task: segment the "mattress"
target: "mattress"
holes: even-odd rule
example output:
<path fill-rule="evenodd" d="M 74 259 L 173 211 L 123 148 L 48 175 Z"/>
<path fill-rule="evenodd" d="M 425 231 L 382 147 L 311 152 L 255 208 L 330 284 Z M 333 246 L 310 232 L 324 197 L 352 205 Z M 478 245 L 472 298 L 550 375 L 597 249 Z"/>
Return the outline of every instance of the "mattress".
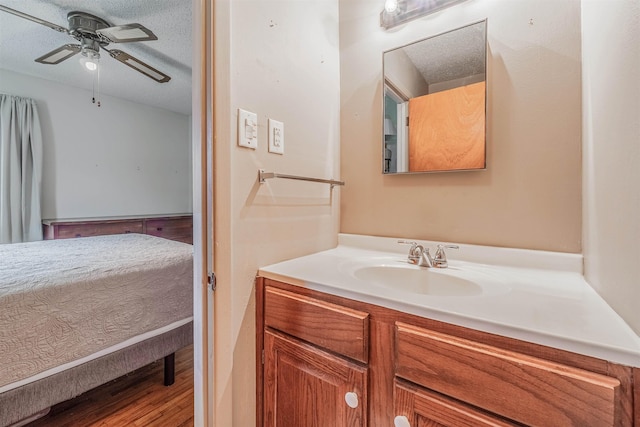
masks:
<path fill-rule="evenodd" d="M 187 244 L 146 235 L 125 234 L 0 245 L 0 362 L 0 393 L 55 372 L 57 367 L 67 366 L 154 334 L 189 321 L 192 316 L 193 247 Z"/>

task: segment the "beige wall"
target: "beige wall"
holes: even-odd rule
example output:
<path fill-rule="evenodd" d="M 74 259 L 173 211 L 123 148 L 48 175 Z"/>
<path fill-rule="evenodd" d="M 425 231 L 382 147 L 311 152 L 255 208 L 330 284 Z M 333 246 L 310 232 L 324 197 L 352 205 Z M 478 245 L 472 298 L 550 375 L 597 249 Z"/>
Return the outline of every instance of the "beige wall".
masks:
<path fill-rule="evenodd" d="M 640 300 L 640 275 L 638 271 L 640 259 L 640 166 L 640 70 L 640 3 L 636 0 L 620 0 L 609 2 L 598 0 L 583 1 L 582 20 L 583 29 L 584 187 L 584 249 L 586 278 L 620 315 L 640 334 L 640 312 L 637 307 Z"/>
<path fill-rule="evenodd" d="M 340 0 L 341 140 L 342 177 L 347 182 L 341 196 L 341 232 L 570 252 L 581 252 L 581 71 L 580 0 L 470 0 L 439 13 L 413 21 L 388 31 L 379 28 L 379 15 L 383 2 L 371 0 Z M 481 20 L 488 18 L 488 77 L 487 171 L 388 176 L 381 175 L 382 52 L 413 41 Z"/>
<path fill-rule="evenodd" d="M 255 425 L 255 323 L 254 276 L 259 266 L 332 247 L 336 242 L 339 214 L 342 232 L 409 237 L 574 252 L 581 252 L 581 53 L 579 0 L 470 0 L 447 11 L 385 32 L 378 27 L 379 0 L 340 0 L 340 40 L 338 44 L 338 13 L 336 1 L 215 1 L 216 62 L 215 265 L 219 285 L 215 300 L 215 337 L 216 365 L 214 370 L 216 427 Z M 481 172 L 383 177 L 380 172 L 381 86 L 381 51 L 489 17 L 489 81 L 488 170 Z M 608 230 L 615 222 L 602 219 L 610 200 L 587 198 L 585 205 L 585 254 L 595 280 L 604 277 L 595 258 L 609 261 L 622 259 L 621 281 L 596 281 L 605 297 L 638 329 L 626 302 L 639 300 L 632 281 L 631 261 L 638 259 L 638 245 L 624 239 L 625 256 L 600 256 L 618 241 Z M 275 180 L 261 186 L 256 183 L 257 168 L 322 177 L 339 177 L 340 154 L 347 186 L 333 191 L 322 185 Z M 259 114 L 259 149 L 253 152 L 236 146 L 237 107 Z M 285 122 L 285 156 L 266 153 L 267 117 Z M 597 182 L 603 195 L 608 184 L 626 187 L 625 175 L 638 182 L 638 172 L 627 168 L 616 174 L 609 163 L 625 160 L 605 157 L 597 163 L 613 175 Z M 638 217 L 637 188 L 631 186 L 622 205 L 623 226 L 637 237 L 632 218 Z M 593 122 L 601 133 L 593 131 L 594 149 L 605 150 L 609 128 L 605 119 Z M 629 148 L 638 127 L 624 128 L 621 153 L 639 154 Z M 603 108 L 611 99 L 599 92 L 599 101 L 584 106 Z M 638 96 L 628 100 L 637 126 Z M 595 38 L 600 30 L 593 17 L 588 36 Z M 596 171 L 585 163 L 586 175 Z M 629 105 L 619 105 L 619 114 Z"/>
<path fill-rule="evenodd" d="M 238 1 L 215 2 L 216 60 L 216 122 L 215 266 L 219 284 L 215 296 L 215 339 L 216 365 L 214 369 L 216 425 L 222 427 L 255 425 L 255 314 L 254 279 L 258 267 L 333 247 L 337 242 L 340 188 L 331 191 L 329 185 L 281 180 L 270 180 L 261 186 L 257 182 L 258 168 L 288 174 L 339 178 L 339 89 L 338 6 L 336 1 Z M 237 108 L 258 113 L 258 149 L 254 151 L 236 146 Z M 281 156 L 267 152 L 267 118 L 284 122 L 285 154 Z"/>

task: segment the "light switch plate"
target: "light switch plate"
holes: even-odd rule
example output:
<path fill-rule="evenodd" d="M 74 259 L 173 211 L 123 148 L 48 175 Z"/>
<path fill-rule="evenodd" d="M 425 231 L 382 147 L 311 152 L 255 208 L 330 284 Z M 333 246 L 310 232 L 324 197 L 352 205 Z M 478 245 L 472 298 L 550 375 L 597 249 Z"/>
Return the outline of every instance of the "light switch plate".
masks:
<path fill-rule="evenodd" d="M 240 109 L 238 109 L 238 145 L 244 147 L 253 149 L 257 149 L 258 137 L 258 133 L 257 114 Z"/>
<path fill-rule="evenodd" d="M 284 124 L 281 122 L 272 119 L 268 119 L 268 151 L 272 153 L 280 154 L 284 154 Z"/>

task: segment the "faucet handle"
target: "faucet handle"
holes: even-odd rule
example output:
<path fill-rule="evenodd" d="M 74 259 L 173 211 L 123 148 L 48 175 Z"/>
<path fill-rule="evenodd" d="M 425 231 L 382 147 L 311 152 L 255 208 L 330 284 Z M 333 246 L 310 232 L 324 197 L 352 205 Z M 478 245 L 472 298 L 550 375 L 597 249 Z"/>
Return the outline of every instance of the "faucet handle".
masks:
<path fill-rule="evenodd" d="M 423 251 L 425 249 L 415 241 L 401 240 L 396 241 L 400 244 L 406 244 L 411 245 L 408 256 L 408 262 L 412 264 L 417 264 L 419 261 Z"/>
<path fill-rule="evenodd" d="M 409 252 L 410 255 L 414 255 L 416 250 L 419 246 L 417 242 L 413 241 L 405 240 L 399 240 L 396 242 L 400 244 L 411 245 L 411 249 L 410 247 Z"/>
<path fill-rule="evenodd" d="M 433 258 L 433 265 L 440 268 L 444 268 L 448 267 L 448 262 L 446 257 L 445 248 L 450 249 L 459 249 L 459 246 L 455 245 L 448 245 L 438 244 L 436 252 Z"/>

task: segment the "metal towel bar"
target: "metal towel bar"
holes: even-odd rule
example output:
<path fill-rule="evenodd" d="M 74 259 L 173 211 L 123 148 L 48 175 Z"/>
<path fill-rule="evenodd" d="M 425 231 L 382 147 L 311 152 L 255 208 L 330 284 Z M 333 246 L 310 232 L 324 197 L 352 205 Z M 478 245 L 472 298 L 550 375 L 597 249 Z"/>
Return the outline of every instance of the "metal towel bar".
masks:
<path fill-rule="evenodd" d="M 330 184 L 332 188 L 335 186 L 344 186 L 346 182 L 342 181 L 332 180 L 307 177 L 291 175 L 282 174 L 271 172 L 266 172 L 261 169 L 258 172 L 258 177 L 260 184 L 264 183 L 266 179 L 276 178 L 280 178 L 306 181 L 322 183 Z"/>

